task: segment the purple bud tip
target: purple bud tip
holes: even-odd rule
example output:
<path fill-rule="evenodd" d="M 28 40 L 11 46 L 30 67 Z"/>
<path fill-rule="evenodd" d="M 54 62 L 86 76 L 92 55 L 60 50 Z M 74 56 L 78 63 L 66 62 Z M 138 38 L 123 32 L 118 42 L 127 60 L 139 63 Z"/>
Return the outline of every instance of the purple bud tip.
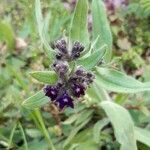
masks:
<path fill-rule="evenodd" d="M 52 101 L 54 101 L 58 95 L 58 89 L 54 86 L 47 85 L 44 89 L 45 95 L 45 96 L 49 96 L 47 97 L 51 98 Z"/>
<path fill-rule="evenodd" d="M 85 74 L 85 70 L 84 69 L 80 67 L 81 68 L 78 68 L 75 72 L 76 75 L 79 76 L 84 76 Z"/>
<path fill-rule="evenodd" d="M 73 84 L 72 86 L 72 90 L 75 97 L 79 98 L 80 96 L 85 94 L 85 87 L 83 85 L 79 84 Z"/>
<path fill-rule="evenodd" d="M 76 41 L 73 46 L 72 51 L 71 58 L 74 59 L 79 58 L 80 57 L 80 53 L 84 50 L 84 47 L 80 42 Z"/>
<path fill-rule="evenodd" d="M 55 45 L 55 46 L 61 53 L 65 53 L 66 54 L 67 53 L 67 49 L 66 45 L 67 45 L 66 41 L 63 39 L 59 40 L 58 40 Z"/>
<path fill-rule="evenodd" d="M 76 41 L 73 46 L 72 51 L 76 51 L 81 52 L 84 50 L 84 47 L 80 42 Z"/>
<path fill-rule="evenodd" d="M 56 61 L 53 65 L 53 67 L 56 73 L 58 73 L 60 75 L 65 75 L 69 68 L 67 67 L 69 67 L 67 62 L 60 61 Z"/>
<path fill-rule="evenodd" d="M 56 101 L 56 103 L 60 109 L 63 109 L 65 106 L 68 107 L 74 108 L 73 99 L 69 96 L 67 92 L 66 92 L 59 97 L 58 98 Z"/>

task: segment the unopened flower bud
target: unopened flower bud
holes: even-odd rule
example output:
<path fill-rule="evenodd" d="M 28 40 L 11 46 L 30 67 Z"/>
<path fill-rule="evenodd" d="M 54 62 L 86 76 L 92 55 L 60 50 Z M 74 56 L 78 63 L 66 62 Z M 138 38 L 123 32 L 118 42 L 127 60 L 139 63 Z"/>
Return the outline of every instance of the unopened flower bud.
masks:
<path fill-rule="evenodd" d="M 75 42 L 72 49 L 71 58 L 74 59 L 79 58 L 80 57 L 80 53 L 84 50 L 84 46 L 79 42 L 77 42 L 79 41 Z"/>
<path fill-rule="evenodd" d="M 54 70 L 60 77 L 65 75 L 69 68 L 69 66 L 67 62 L 60 61 L 56 61 L 53 65 Z"/>
<path fill-rule="evenodd" d="M 84 76 L 85 74 L 85 70 L 84 69 L 80 67 L 81 68 L 79 68 L 75 71 L 75 75 L 80 76 Z"/>
<path fill-rule="evenodd" d="M 73 46 L 72 51 L 76 51 L 81 52 L 84 50 L 84 47 L 80 42 L 76 41 Z"/>
<path fill-rule="evenodd" d="M 67 44 L 65 40 L 63 39 L 59 40 L 58 40 L 55 45 L 56 48 L 62 53 L 66 54 L 67 52 Z"/>

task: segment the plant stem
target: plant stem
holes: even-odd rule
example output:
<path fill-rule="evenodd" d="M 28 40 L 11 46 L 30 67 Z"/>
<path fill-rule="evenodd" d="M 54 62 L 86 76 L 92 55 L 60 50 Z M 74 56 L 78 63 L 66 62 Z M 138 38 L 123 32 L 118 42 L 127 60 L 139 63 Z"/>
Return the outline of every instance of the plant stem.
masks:
<path fill-rule="evenodd" d="M 15 123 L 11 132 L 8 144 L 8 148 L 7 149 L 9 150 L 11 148 L 12 140 L 15 132 L 16 126 L 17 128 L 17 123 Z"/>
<path fill-rule="evenodd" d="M 25 150 L 29 150 L 28 147 L 28 146 L 25 134 L 22 126 L 20 122 L 19 121 L 18 127 L 19 125 L 20 131 L 21 131 L 24 142 Z"/>
<path fill-rule="evenodd" d="M 46 128 L 43 120 L 40 112 L 37 108 L 34 112 L 34 114 L 36 117 L 40 125 L 40 129 L 41 129 L 44 135 L 48 142 L 51 149 L 52 150 L 56 150 L 53 144 L 48 132 Z"/>

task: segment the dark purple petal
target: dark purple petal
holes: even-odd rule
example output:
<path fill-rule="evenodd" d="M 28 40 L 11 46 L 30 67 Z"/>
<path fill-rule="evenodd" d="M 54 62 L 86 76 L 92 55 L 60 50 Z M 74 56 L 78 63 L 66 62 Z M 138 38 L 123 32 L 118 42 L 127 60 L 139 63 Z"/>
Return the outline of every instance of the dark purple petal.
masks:
<path fill-rule="evenodd" d="M 74 108 L 73 100 L 66 92 L 60 96 L 56 101 L 57 104 L 60 109 L 63 109 L 65 106 L 68 107 Z"/>
<path fill-rule="evenodd" d="M 54 86 L 47 85 L 44 89 L 45 95 L 45 96 L 49 96 L 47 97 L 51 98 L 52 101 L 54 101 L 58 95 L 58 89 Z"/>
<path fill-rule="evenodd" d="M 79 98 L 80 96 L 85 94 L 85 87 L 79 84 L 73 84 L 72 87 L 72 91 L 74 95 L 75 96 Z"/>

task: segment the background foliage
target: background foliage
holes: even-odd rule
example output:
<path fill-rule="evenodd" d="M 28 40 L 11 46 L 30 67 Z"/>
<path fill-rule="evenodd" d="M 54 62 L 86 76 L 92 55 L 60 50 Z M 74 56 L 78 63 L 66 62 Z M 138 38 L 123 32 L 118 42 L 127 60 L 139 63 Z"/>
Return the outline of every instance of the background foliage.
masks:
<path fill-rule="evenodd" d="M 142 150 L 149 150 L 150 146 L 150 91 L 148 93 L 150 80 L 150 40 L 149 28 L 150 8 L 150 0 L 144 0 L 117 1 L 105 0 L 106 1 L 97 0 L 89 1 L 79 0 L 75 8 L 76 0 L 40 0 L 22 0 L 4 0 L 0 2 L 0 100 L 0 149 L 28 150 L 37 149 L 48 149 L 81 150 L 85 149 L 90 150 L 106 149 L 111 150 L 133 150 L 137 149 Z M 65 35 L 70 36 L 70 41 L 78 40 L 85 44 L 87 50 L 86 59 L 81 59 L 76 63 L 84 65 L 86 69 L 94 69 L 96 76 L 96 81 L 89 90 L 82 103 L 77 103 L 74 110 L 67 109 L 63 112 L 59 112 L 48 103 L 49 100 L 40 91 L 45 83 L 54 83 L 57 79 L 54 73 L 49 70 L 49 66 L 52 60 L 53 52 L 50 46 L 52 42 L 60 38 Z M 95 66 L 99 60 L 103 60 L 101 68 Z M 29 101 L 23 101 L 29 97 Z M 30 97 L 36 93 L 36 96 Z M 49 76 L 53 77 L 50 80 Z M 132 76 L 132 78 L 126 75 Z"/>

